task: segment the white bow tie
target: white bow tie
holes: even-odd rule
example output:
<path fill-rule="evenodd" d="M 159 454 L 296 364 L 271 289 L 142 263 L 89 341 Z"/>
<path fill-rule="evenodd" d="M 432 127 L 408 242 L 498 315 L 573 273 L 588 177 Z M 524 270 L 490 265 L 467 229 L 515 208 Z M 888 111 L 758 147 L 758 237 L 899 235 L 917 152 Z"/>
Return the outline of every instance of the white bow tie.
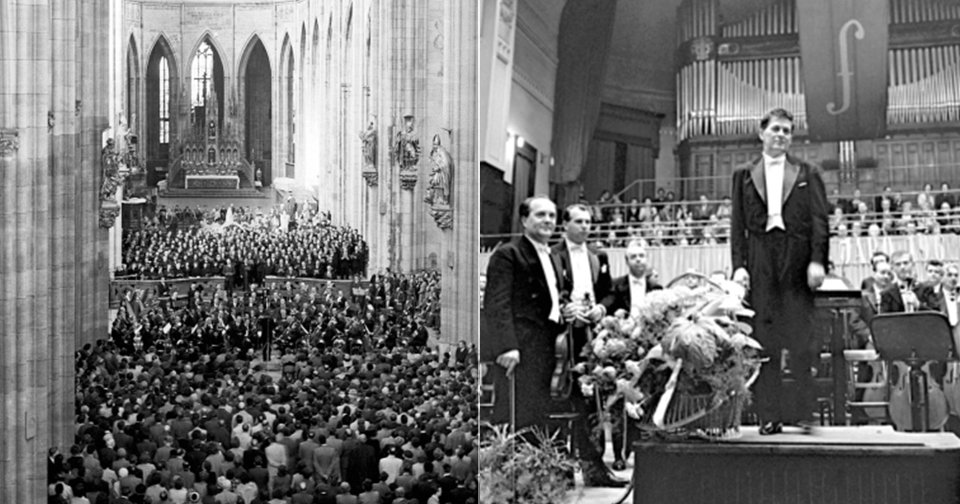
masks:
<path fill-rule="evenodd" d="M 645 283 L 645 279 L 643 279 L 631 277 L 630 282 L 634 285 L 644 285 Z"/>
<path fill-rule="evenodd" d="M 538 253 L 543 254 L 548 254 L 549 256 L 550 251 L 550 247 L 547 245 L 538 243 L 534 243 L 534 245 Z"/>
<path fill-rule="evenodd" d="M 585 244 L 571 244 L 573 243 L 569 244 L 569 250 L 572 251 L 586 251 L 586 247 Z"/>

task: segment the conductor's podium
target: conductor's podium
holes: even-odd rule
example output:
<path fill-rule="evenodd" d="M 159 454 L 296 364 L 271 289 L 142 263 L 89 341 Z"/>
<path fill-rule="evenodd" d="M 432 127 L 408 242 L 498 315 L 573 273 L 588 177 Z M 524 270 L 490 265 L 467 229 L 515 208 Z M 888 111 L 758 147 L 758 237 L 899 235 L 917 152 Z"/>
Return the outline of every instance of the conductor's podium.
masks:
<path fill-rule="evenodd" d="M 843 504 L 878 503 L 943 504 L 960 502 L 960 439 L 949 433 L 900 433 L 887 426 L 839 427 L 817 427 L 812 434 L 803 434 L 799 428 L 785 427 L 784 433 L 771 436 L 760 436 L 756 427 L 741 427 L 741 439 L 716 442 L 679 441 L 675 442 L 649 441 L 635 443 L 634 500 L 636 504 L 714 503 L 749 504 L 794 503 Z"/>

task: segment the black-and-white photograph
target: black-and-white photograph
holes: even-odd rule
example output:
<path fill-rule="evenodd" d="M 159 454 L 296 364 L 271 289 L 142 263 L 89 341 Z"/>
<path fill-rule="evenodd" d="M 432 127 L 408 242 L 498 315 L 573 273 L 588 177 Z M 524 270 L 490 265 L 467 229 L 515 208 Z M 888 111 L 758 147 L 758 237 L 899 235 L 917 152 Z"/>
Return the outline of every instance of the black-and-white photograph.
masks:
<path fill-rule="evenodd" d="M 483 0 L 480 8 L 478 161 L 480 172 L 480 502 L 581 503 L 960 502 L 960 363 L 958 187 L 960 176 L 960 2 L 953 0 L 567 0 Z"/>
<path fill-rule="evenodd" d="M 462 504 L 478 502 L 479 419 L 478 338 L 477 25 L 478 3 L 437 0 L 2 0 L 0 7 L 0 424 L 0 503 Z"/>

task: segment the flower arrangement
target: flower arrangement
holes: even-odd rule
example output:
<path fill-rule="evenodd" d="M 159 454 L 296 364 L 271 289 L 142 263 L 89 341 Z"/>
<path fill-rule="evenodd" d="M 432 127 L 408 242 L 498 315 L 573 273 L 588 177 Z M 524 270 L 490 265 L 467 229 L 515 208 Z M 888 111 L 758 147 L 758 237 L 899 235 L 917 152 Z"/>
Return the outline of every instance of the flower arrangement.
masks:
<path fill-rule="evenodd" d="M 736 283 L 721 285 L 707 281 L 704 285 L 693 287 L 682 285 L 649 292 L 630 314 L 623 310 L 603 318 L 596 328 L 594 339 L 583 348 L 586 360 L 576 367 L 580 387 L 585 397 L 596 396 L 603 415 L 609 418 L 621 408 L 634 420 L 653 429 L 668 430 L 670 426 L 682 426 L 685 422 L 664 421 L 671 399 L 676 403 L 682 398 L 700 397 L 699 412 L 693 411 L 686 418 L 702 418 L 707 410 L 714 410 L 736 397 L 739 408 L 724 421 L 735 425 L 716 426 L 724 429 L 739 426 L 739 409 L 749 397 L 749 387 L 761 365 L 758 356 L 760 345 L 749 336 L 752 328 L 742 320 L 754 314 L 742 304 L 742 291 Z"/>

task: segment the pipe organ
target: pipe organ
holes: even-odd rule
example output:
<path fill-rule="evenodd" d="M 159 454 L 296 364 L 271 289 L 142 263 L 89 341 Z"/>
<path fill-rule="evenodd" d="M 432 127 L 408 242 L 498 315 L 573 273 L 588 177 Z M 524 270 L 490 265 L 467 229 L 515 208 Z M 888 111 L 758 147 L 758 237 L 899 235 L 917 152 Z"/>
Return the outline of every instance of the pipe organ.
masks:
<path fill-rule="evenodd" d="M 803 133 L 807 128 L 798 25 L 795 0 L 779 0 L 741 20 L 724 24 L 720 10 L 721 0 L 685 0 L 678 9 L 677 58 L 677 123 L 679 140 L 708 136 L 734 137 L 755 134 L 759 117 L 771 108 L 784 107 L 795 114 L 798 132 Z M 960 3 L 937 0 L 889 0 L 890 36 L 886 119 L 888 126 L 926 124 L 960 121 Z"/>

